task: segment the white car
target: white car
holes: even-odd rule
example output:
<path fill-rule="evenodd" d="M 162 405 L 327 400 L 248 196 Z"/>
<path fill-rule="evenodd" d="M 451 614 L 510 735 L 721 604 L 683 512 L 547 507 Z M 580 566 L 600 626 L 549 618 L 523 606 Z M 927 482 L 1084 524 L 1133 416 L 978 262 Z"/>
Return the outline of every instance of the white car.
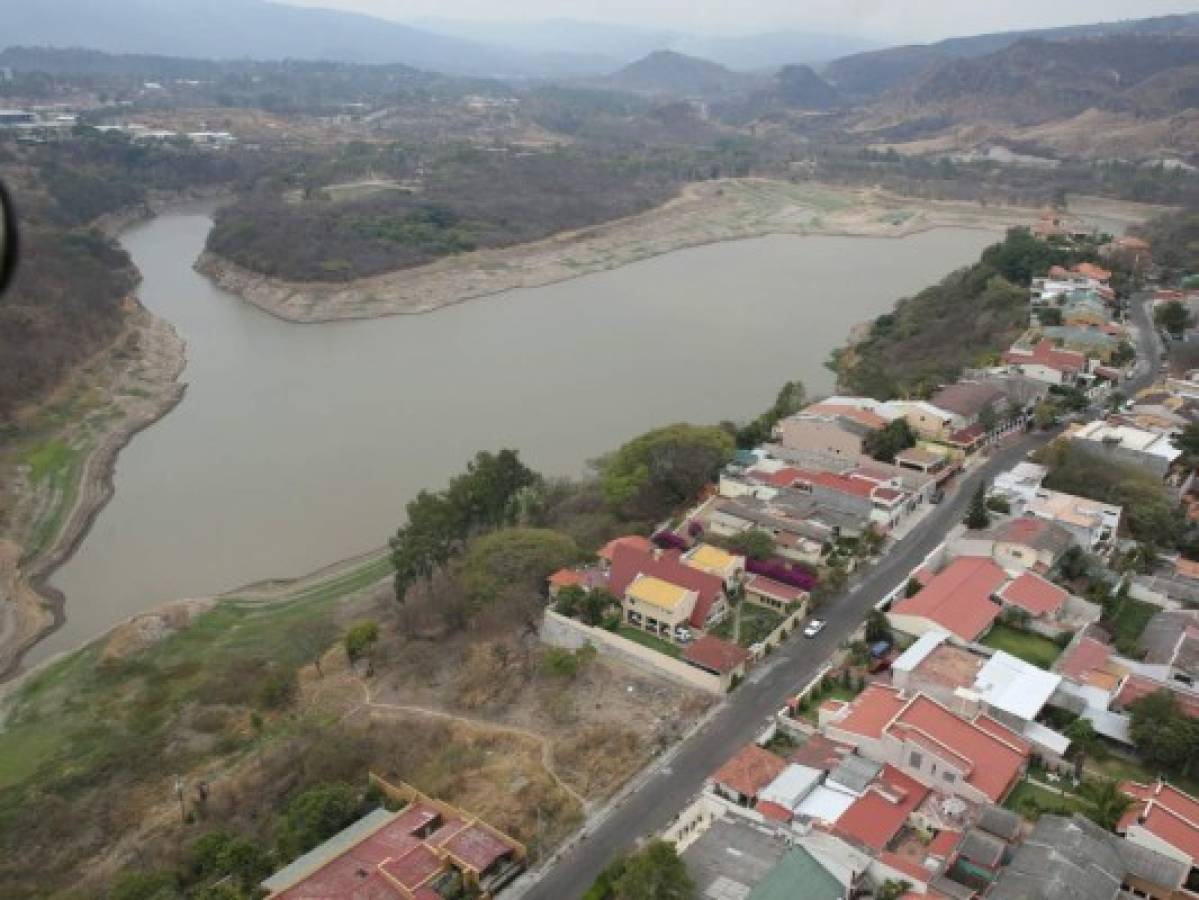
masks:
<path fill-rule="evenodd" d="M 805 638 L 813 638 L 821 632 L 826 627 L 826 621 L 819 619 L 813 619 L 808 623 L 803 632 Z"/>
<path fill-rule="evenodd" d="M 682 626 L 677 626 L 674 633 L 676 641 L 680 643 L 688 643 L 692 641 L 694 636 L 691 630 Z"/>

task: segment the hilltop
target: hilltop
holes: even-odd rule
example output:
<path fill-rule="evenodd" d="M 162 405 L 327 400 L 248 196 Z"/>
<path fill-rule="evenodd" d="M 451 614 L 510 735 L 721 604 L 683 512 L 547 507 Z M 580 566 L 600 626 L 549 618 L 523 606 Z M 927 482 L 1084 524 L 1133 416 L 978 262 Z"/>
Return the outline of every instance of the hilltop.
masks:
<path fill-rule="evenodd" d="M 634 92 L 683 96 L 709 96 L 739 92 L 751 87 L 759 81 L 751 76 L 735 72 L 717 63 L 668 50 L 660 50 L 626 66 L 604 79 L 603 83 L 607 88 Z"/>

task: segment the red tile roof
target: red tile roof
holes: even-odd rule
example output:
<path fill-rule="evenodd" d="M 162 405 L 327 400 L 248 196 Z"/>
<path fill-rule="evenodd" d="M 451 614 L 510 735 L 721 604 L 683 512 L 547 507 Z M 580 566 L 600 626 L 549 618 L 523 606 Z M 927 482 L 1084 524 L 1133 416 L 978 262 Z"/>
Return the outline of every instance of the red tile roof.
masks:
<path fill-rule="evenodd" d="M 802 601 L 809 596 L 808 592 L 797 587 L 779 582 L 762 575 L 752 574 L 746 576 L 743 582 L 743 589 L 788 603 Z"/>
<path fill-rule="evenodd" d="M 581 573 L 573 569 L 563 568 L 550 575 L 548 580 L 551 587 L 562 588 L 572 586 L 583 586 L 584 582 L 584 578 Z"/>
<path fill-rule="evenodd" d="M 755 468 L 746 473 L 755 480 L 768 485 L 779 488 L 789 487 L 805 473 L 797 467 L 786 466 L 774 471 L 767 471 Z"/>
<path fill-rule="evenodd" d="M 835 833 L 856 843 L 881 852 L 905 824 L 909 816 L 924 800 L 930 792 L 928 788 L 888 764 L 884 767 L 875 783 L 842 814 L 833 829 Z"/>
<path fill-rule="evenodd" d="M 986 431 L 982 424 L 977 423 L 958 430 L 951 433 L 947 439 L 948 443 L 955 446 L 964 447 L 972 445 L 985 436 Z"/>
<path fill-rule="evenodd" d="M 927 849 L 929 855 L 936 856 L 944 859 L 949 857 L 956 848 L 962 836 L 961 832 L 950 830 L 943 830 L 937 834 L 929 844 Z"/>
<path fill-rule="evenodd" d="M 1006 602 L 1024 609 L 1034 616 L 1054 614 L 1060 610 L 1069 596 L 1068 592 L 1035 574 L 1026 572 L 1015 579 L 1000 590 L 998 596 Z"/>
<path fill-rule="evenodd" d="M 629 547 L 644 552 L 650 552 L 653 548 L 653 544 L 648 538 L 636 535 L 627 535 L 610 540 L 605 546 L 598 551 L 597 556 L 611 563 L 617 547 Z"/>
<path fill-rule="evenodd" d="M 1199 800 L 1171 786 L 1159 782 L 1152 785 L 1125 782 L 1120 789 L 1135 801 L 1124 814 L 1116 828 L 1117 833 L 1125 833 L 1130 826 L 1139 825 L 1160 839 L 1191 857 L 1192 862 L 1199 860 Z"/>
<path fill-rule="evenodd" d="M 802 412 L 823 415 L 835 415 L 854 420 L 871 429 L 879 429 L 888 424 L 888 420 L 871 411 L 847 404 L 825 403 L 817 403 L 807 408 Z"/>
<path fill-rule="evenodd" d="M 499 860 L 512 853 L 512 848 L 486 828 L 477 823 L 473 823 L 458 831 L 440 844 L 441 847 L 468 868 L 480 873 L 485 872 Z"/>
<path fill-rule="evenodd" d="M 1081 639 L 1058 662 L 1056 668 L 1062 674 L 1076 680 L 1083 680 L 1088 673 L 1103 666 L 1111 657 L 1113 648 L 1109 645 L 1088 636 Z"/>
<path fill-rule="evenodd" d="M 817 733 L 807 739 L 802 745 L 791 753 L 790 762 L 826 771 L 830 771 L 838 766 L 854 750 L 851 746 L 828 738 L 821 734 Z"/>
<path fill-rule="evenodd" d="M 748 661 L 750 657 L 748 651 L 736 644 L 706 634 L 687 646 L 682 654 L 684 659 L 705 669 L 723 675 L 734 671 Z"/>
<path fill-rule="evenodd" d="M 901 600 L 892 607 L 891 613 L 925 618 L 967 641 L 974 641 L 989 628 L 1001 611 L 1001 607 L 990 599 L 997 589 L 1006 582 L 1007 578 L 1003 570 L 990 559 L 979 557 L 961 557 L 950 563 L 945 569 L 938 573 L 916 595 Z"/>
<path fill-rule="evenodd" d="M 443 868 L 443 861 L 426 844 L 417 844 L 400 857 L 388 860 L 380 866 L 380 870 L 387 876 L 405 888 L 412 890 L 424 883 Z"/>
<path fill-rule="evenodd" d="M 781 757 L 754 744 L 750 744 L 742 749 L 711 776 L 712 781 L 746 797 L 755 798 L 759 792 L 777 778 L 788 765 L 787 761 Z"/>
<path fill-rule="evenodd" d="M 711 607 L 724 592 L 724 582 L 720 577 L 699 571 L 681 562 L 681 555 L 678 550 L 656 551 L 643 551 L 635 547 L 621 544 L 614 548 L 609 586 L 614 597 L 623 598 L 629 586 L 638 575 L 652 576 L 667 582 L 696 592 L 698 598 L 690 620 L 692 627 L 704 629 Z"/>
<path fill-rule="evenodd" d="M 886 725 L 903 709 L 907 702 L 898 689 L 885 685 L 875 683 L 868 686 L 850 705 L 850 711 L 846 717 L 833 724 L 837 729 L 870 738 L 878 738 L 882 733 Z"/>
<path fill-rule="evenodd" d="M 1041 340 L 1029 350 L 1009 349 L 1004 355 L 1005 362 L 1012 364 L 1038 364 L 1066 373 L 1080 372 L 1086 368 L 1086 356 L 1080 352 L 1059 349 L 1050 338 Z"/>
<path fill-rule="evenodd" d="M 785 823 L 789 823 L 794 817 L 792 811 L 785 807 L 770 801 L 762 801 L 755 806 L 755 810 L 766 818 L 775 821 Z"/>
<path fill-rule="evenodd" d="M 964 775 L 966 781 L 995 802 L 1002 800 L 1019 776 L 1029 754 L 1029 744 L 986 716 L 968 723 L 925 695 L 917 695 L 887 729 L 887 733 L 906 738 L 916 733 L 930 739 L 949 753 L 969 762 L 971 767 Z"/>
<path fill-rule="evenodd" d="M 935 873 L 925 868 L 913 859 L 894 852 L 885 851 L 880 854 L 880 861 L 884 864 L 903 873 L 921 884 L 925 884 L 934 877 Z"/>

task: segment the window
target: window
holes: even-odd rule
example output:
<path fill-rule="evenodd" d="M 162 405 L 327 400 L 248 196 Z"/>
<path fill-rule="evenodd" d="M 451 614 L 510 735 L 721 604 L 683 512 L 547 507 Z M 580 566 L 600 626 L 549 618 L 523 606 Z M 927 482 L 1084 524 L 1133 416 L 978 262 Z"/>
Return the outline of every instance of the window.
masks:
<path fill-rule="evenodd" d="M 915 751 L 911 751 L 909 759 L 909 764 L 914 768 L 918 769 L 922 767 L 923 761 L 922 754 Z"/>
<path fill-rule="evenodd" d="M 947 771 L 943 772 L 943 778 L 945 782 L 951 784 L 956 781 L 956 777 L 954 773 Z"/>

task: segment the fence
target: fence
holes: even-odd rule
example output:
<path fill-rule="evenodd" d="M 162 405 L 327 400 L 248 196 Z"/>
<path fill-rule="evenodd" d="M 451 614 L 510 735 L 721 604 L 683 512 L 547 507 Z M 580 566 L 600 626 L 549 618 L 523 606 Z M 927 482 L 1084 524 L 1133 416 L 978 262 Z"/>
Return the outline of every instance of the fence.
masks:
<path fill-rule="evenodd" d="M 602 655 L 608 655 L 684 685 L 718 695 L 724 694 L 721 678 L 606 630 L 589 626 L 547 608 L 543 616 L 540 634 L 542 642 L 574 651 L 589 643 Z"/>

